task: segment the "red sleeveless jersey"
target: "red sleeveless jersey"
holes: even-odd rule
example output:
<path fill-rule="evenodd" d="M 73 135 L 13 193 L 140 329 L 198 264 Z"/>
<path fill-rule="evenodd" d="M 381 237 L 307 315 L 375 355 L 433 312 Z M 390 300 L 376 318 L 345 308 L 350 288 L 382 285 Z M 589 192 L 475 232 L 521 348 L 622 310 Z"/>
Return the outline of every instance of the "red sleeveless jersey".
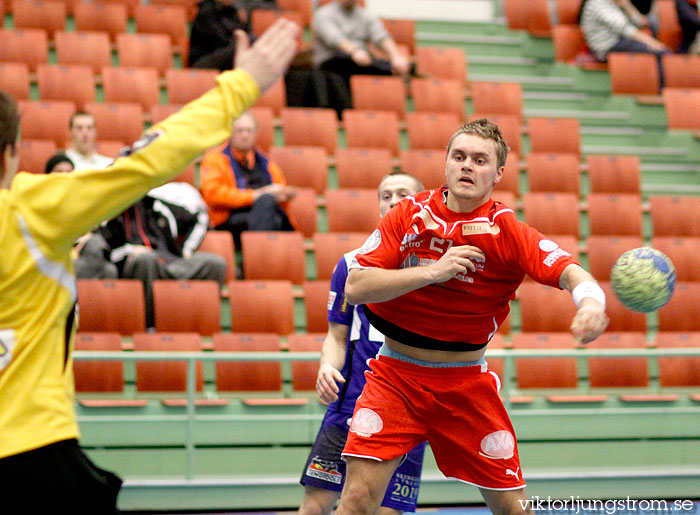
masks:
<path fill-rule="evenodd" d="M 355 257 L 350 269 L 372 267 L 394 269 L 429 265 L 440 259 L 451 246 L 471 245 L 480 248 L 485 256 L 484 262 L 475 262 L 476 272 L 468 270 L 447 281 L 426 286 L 385 302 L 367 304 L 371 311 L 380 318 L 402 329 L 427 338 L 447 342 L 466 342 L 472 344 L 486 344 L 509 314 L 509 303 L 526 274 L 541 283 L 559 288 L 559 278 L 565 267 L 575 262 L 569 253 L 528 225 L 518 220 L 513 210 L 502 203 L 491 200 L 470 213 L 453 212 L 444 204 L 445 189 L 436 189 L 407 197 L 387 213 Z"/>

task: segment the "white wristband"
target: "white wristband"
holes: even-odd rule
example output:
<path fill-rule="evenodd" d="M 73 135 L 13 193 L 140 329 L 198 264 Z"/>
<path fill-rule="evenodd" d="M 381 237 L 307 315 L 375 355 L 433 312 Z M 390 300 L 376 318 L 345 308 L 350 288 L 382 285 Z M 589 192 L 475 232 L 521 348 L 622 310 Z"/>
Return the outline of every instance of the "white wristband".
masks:
<path fill-rule="evenodd" d="M 592 281 L 585 281 L 578 284 L 571 293 L 573 301 L 577 307 L 580 307 L 581 302 L 583 299 L 588 297 L 593 299 L 600 303 L 604 311 L 606 307 L 606 298 L 605 294 L 598 284 Z"/>

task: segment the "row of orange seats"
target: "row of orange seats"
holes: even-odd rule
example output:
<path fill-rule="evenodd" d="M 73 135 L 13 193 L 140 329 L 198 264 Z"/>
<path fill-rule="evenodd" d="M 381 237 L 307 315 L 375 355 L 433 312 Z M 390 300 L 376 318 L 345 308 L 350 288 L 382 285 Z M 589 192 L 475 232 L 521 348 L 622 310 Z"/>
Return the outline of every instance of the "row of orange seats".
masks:
<path fill-rule="evenodd" d="M 273 332 L 284 336 L 295 332 L 294 307 L 295 294 L 292 282 L 287 280 L 240 280 L 228 282 L 228 296 L 232 331 L 237 332 Z M 154 285 L 155 329 L 162 332 L 195 332 L 208 337 L 221 330 L 221 296 L 217 283 L 208 281 L 156 281 Z M 80 331 L 117 332 L 128 335 L 145 330 L 144 319 L 144 304 L 142 284 L 135 280 L 78 280 L 78 297 L 81 308 Z M 576 310 L 565 293 L 528 280 L 521 285 L 517 295 L 520 304 L 521 330 L 525 332 L 567 332 Z M 658 328 L 662 331 L 700 331 L 700 282 L 678 282 L 674 295 L 669 303 L 658 311 Z M 304 281 L 303 286 L 306 332 L 323 332 L 327 331 L 326 304 L 329 288 L 329 280 Z M 609 281 L 601 281 L 601 286 L 608 296 L 609 331 L 644 332 L 648 329 L 646 315 L 626 309 L 615 296 Z M 509 320 L 500 328 L 503 334 L 509 333 L 511 325 Z"/>
<path fill-rule="evenodd" d="M 212 350 L 218 352 L 319 352 L 324 338 L 324 334 L 292 334 L 282 343 L 278 335 L 269 333 L 214 333 L 210 344 L 204 344 L 199 335 L 192 333 L 136 333 L 128 349 L 136 351 L 196 352 Z M 555 395 L 550 400 L 562 402 L 603 402 L 607 396 L 595 392 L 595 388 L 647 388 L 650 382 L 648 357 L 588 357 L 587 362 L 587 382 L 593 393 L 586 395 Z M 217 392 L 281 392 L 283 380 L 280 362 L 218 361 L 215 366 L 215 388 Z M 515 358 L 515 370 L 511 370 L 517 387 L 522 390 L 547 388 L 573 389 L 580 385 L 576 357 Z M 647 342 L 643 332 L 618 333 L 608 332 L 586 347 L 592 349 L 700 348 L 700 332 L 659 332 L 653 342 Z M 135 384 L 137 392 L 183 392 L 186 388 L 187 364 L 175 361 L 137 361 L 135 365 Z M 76 391 L 80 393 L 91 392 L 124 392 L 124 366 L 119 361 L 75 360 L 74 365 Z M 700 387 L 700 357 L 662 357 L 658 357 L 658 380 L 661 387 Z M 506 342 L 499 334 L 494 336 L 488 349 L 575 349 L 579 347 L 569 333 L 519 333 Z M 125 348 L 119 333 L 77 333 L 76 350 L 89 351 L 121 351 Z M 315 360 L 291 362 L 291 381 L 293 389 L 299 391 L 314 390 L 318 364 Z M 622 400 L 636 401 L 673 401 L 679 396 L 671 391 L 662 395 L 627 394 Z M 504 373 L 504 358 L 490 357 L 487 350 L 488 366 L 502 378 Z M 196 390 L 203 391 L 204 379 L 202 363 L 198 363 L 196 369 Z M 146 400 L 136 401 L 145 406 Z M 695 395 L 694 400 L 700 400 L 700 395 Z M 225 400 L 214 403 L 226 404 Z"/>

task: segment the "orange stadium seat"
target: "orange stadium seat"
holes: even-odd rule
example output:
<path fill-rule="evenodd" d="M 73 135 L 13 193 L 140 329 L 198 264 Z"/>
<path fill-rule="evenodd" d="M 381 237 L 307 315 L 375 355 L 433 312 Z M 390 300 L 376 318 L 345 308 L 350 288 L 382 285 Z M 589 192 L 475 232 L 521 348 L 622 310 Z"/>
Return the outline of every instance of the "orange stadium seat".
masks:
<path fill-rule="evenodd" d="M 400 118 L 404 118 L 407 93 L 403 78 L 398 76 L 381 76 L 353 75 L 350 79 L 350 86 L 353 103 L 354 108 L 360 110 L 376 111 L 378 110 L 394 112 Z"/>
<path fill-rule="evenodd" d="M 272 332 L 283 335 L 291 334 L 294 330 L 294 299 L 291 281 L 257 281 L 241 280 L 229 282 L 229 300 L 231 312 L 232 331 L 240 333 L 261 332 Z"/>
<path fill-rule="evenodd" d="M 647 329 L 646 317 L 644 313 L 636 312 L 631 310 L 622 304 L 615 294 L 610 281 L 600 281 L 600 286 L 606 294 L 606 313 L 610 320 L 609 324 L 605 331 L 616 332 L 638 332 L 645 333 Z M 594 275 L 598 280 L 598 277 Z"/>
<path fill-rule="evenodd" d="M 165 119 L 180 110 L 183 104 L 158 104 L 151 107 L 151 124 L 154 125 Z"/>
<path fill-rule="evenodd" d="M 133 18 L 136 7 L 142 2 L 139 0 L 110 0 L 110 1 L 124 5 L 126 7 L 128 16 L 129 18 Z M 160 2 L 154 1 L 150 3 L 155 4 Z M 75 0 L 76 3 L 81 0 Z"/>
<path fill-rule="evenodd" d="M 640 195 L 624 193 L 618 194 L 590 193 L 587 199 L 590 234 L 611 235 L 623 235 L 642 236 L 642 207 Z"/>
<path fill-rule="evenodd" d="M 326 190 L 328 173 L 327 166 L 327 156 L 325 148 L 308 146 L 271 147 L 269 157 L 280 166 L 289 185 L 301 187 L 312 187 L 317 194 L 321 194 Z"/>
<path fill-rule="evenodd" d="M 578 17 L 582 2 L 582 0 L 556 0 L 556 8 L 558 23 L 561 24 L 578 24 Z"/>
<path fill-rule="evenodd" d="M 199 252 L 207 252 L 219 255 L 225 259 L 227 264 L 227 270 L 226 281 L 233 281 L 236 277 L 236 268 L 233 237 L 231 233 L 227 231 L 219 231 L 212 230 L 207 231 L 198 249 Z"/>
<path fill-rule="evenodd" d="M 523 210 L 526 222 L 544 234 L 568 234 L 578 237 L 580 233 L 579 223 L 578 198 L 576 194 L 566 193 L 529 192 L 522 195 L 523 205 Z"/>
<path fill-rule="evenodd" d="M 486 118 L 498 126 L 502 136 L 512 152 L 522 155 L 522 133 L 520 119 L 517 115 L 491 113 L 483 115 L 475 112 L 468 117 L 469 121 L 473 121 L 480 118 Z"/>
<path fill-rule="evenodd" d="M 90 66 L 94 74 L 100 74 L 103 67 L 111 65 L 111 52 L 109 36 L 106 32 L 91 32 L 87 31 L 77 32 L 56 31 L 55 35 L 55 46 L 58 63 L 64 65 L 76 65 L 78 64 Z"/>
<path fill-rule="evenodd" d="M 79 279 L 77 283 L 78 299 L 80 310 L 79 330 L 85 332 L 117 332 L 123 335 L 129 335 L 145 330 L 145 314 L 143 284 L 139 281 L 123 279 L 116 280 Z"/>
<path fill-rule="evenodd" d="M 303 284 L 304 300 L 306 319 L 306 324 L 305 331 L 311 333 L 326 333 L 328 329 L 327 312 L 329 298 L 330 284 L 330 280 L 318 280 L 314 281 L 305 281 Z"/>
<path fill-rule="evenodd" d="M 658 311 L 658 327 L 659 331 L 682 331 L 686 332 L 690 331 L 695 332 L 700 331 L 700 282 L 678 282 L 672 297 L 669 302 Z"/>
<path fill-rule="evenodd" d="M 656 95 L 660 93 L 659 69 L 656 56 L 652 54 L 621 52 L 610 52 L 608 56 L 608 65 L 610 76 L 612 94 L 647 95 Z"/>
<path fill-rule="evenodd" d="M 163 33 L 169 35 L 173 45 L 178 45 L 182 49 L 188 39 L 187 9 L 183 6 L 177 5 L 146 5 L 142 4 L 137 6 L 134 11 L 134 19 L 138 33 Z"/>
<path fill-rule="evenodd" d="M 125 67 L 142 67 L 155 68 L 160 76 L 164 76 L 167 70 L 173 67 L 173 53 L 170 38 L 164 34 L 124 34 L 117 34 L 116 45 L 120 66 Z"/>
<path fill-rule="evenodd" d="M 149 112 L 152 106 L 159 104 L 159 88 L 157 69 L 140 67 L 104 67 L 102 73 L 105 102 L 132 102 L 140 104 L 144 112 Z"/>
<path fill-rule="evenodd" d="M 382 23 L 387 31 L 395 42 L 399 47 L 404 46 L 410 55 L 414 55 L 416 50 L 416 21 L 409 19 L 390 19 L 382 18 Z"/>
<path fill-rule="evenodd" d="M 293 361 L 291 365 L 292 371 L 292 384 L 295 391 L 302 391 L 315 390 L 318 370 L 318 359 L 311 361 Z M 317 334 L 319 333 L 293 334 L 288 337 L 288 343 L 290 352 L 320 352 L 326 333 Z"/>
<path fill-rule="evenodd" d="M 531 388 L 575 388 L 577 384 L 577 366 L 575 357 L 539 357 L 535 358 L 516 358 L 515 363 L 518 388 L 526 389 Z M 524 349 L 573 349 L 577 347 L 577 343 L 569 332 L 537 332 L 535 333 L 521 333 L 513 335 L 512 342 L 512 347 L 517 350 Z"/>
<path fill-rule="evenodd" d="M 113 42 L 118 34 L 126 32 L 127 28 L 127 19 L 128 15 L 126 5 L 115 2 L 79 2 L 74 5 L 74 11 L 75 29 L 78 31 L 102 31 L 108 33 Z"/>
<path fill-rule="evenodd" d="M 58 148 L 56 142 L 52 140 L 32 139 L 22 138 L 19 143 L 19 170 L 35 173 L 44 173 L 46 161 L 56 153 Z"/>
<path fill-rule="evenodd" d="M 494 190 L 492 194 L 492 199 L 505 205 L 511 207 L 516 205 L 516 197 L 511 191 L 501 190 Z"/>
<path fill-rule="evenodd" d="M 415 111 L 422 112 L 435 112 L 455 114 L 461 122 L 465 117 L 464 87 L 460 81 L 448 79 L 413 79 L 410 84 L 411 94 Z"/>
<path fill-rule="evenodd" d="M 312 12 L 313 8 L 311 0 L 277 0 L 276 4 L 279 9 L 294 11 L 301 15 L 302 27 L 306 27 L 310 26 L 312 18 Z"/>
<path fill-rule="evenodd" d="M 346 139 L 348 147 L 385 148 L 390 150 L 393 156 L 399 156 L 399 131 L 398 116 L 392 111 L 371 111 L 350 109 L 343 112 Z"/>
<path fill-rule="evenodd" d="M 580 133 L 580 125 L 578 120 L 574 118 L 551 118 L 529 117 L 527 123 L 527 130 L 529 135 L 530 145 L 530 152 L 569 153 L 580 155 L 581 140 Z"/>
<path fill-rule="evenodd" d="M 361 247 L 366 240 L 369 234 L 362 232 L 325 232 L 323 233 L 314 233 L 313 238 L 314 250 L 316 266 L 316 275 L 317 279 L 330 279 L 335 268 L 342 256 L 346 253 Z"/>
<path fill-rule="evenodd" d="M 700 55 L 688 54 L 667 54 L 662 57 L 664 80 L 665 87 L 674 88 L 700 88 Z"/>
<path fill-rule="evenodd" d="M 591 387 L 643 387 L 648 385 L 649 376 L 646 357 L 592 357 L 588 359 L 589 377 L 589 383 Z M 647 347 L 644 332 L 605 332 L 595 340 L 586 345 L 591 349 L 610 349 L 614 348 L 637 349 L 643 349 Z"/>
<path fill-rule="evenodd" d="M 0 29 L 0 61 L 9 62 L 21 62 L 26 63 L 29 67 L 30 71 L 35 71 L 38 64 L 44 63 L 48 62 L 48 37 L 46 31 L 41 29 L 16 29 L 12 30 Z"/>
<path fill-rule="evenodd" d="M 687 356 L 677 357 L 658 357 L 659 373 L 659 380 L 662 387 L 696 387 L 700 386 L 700 357 L 693 357 Z M 662 349 L 691 347 L 696 348 L 700 347 L 700 332 L 685 333 L 671 332 L 659 332 L 656 337 L 656 347 Z"/>
<path fill-rule="evenodd" d="M 300 232 L 292 231 L 244 231 L 241 235 L 241 241 L 244 277 L 248 280 L 288 280 L 298 285 L 305 280 L 305 256 L 303 236 Z"/>
<path fill-rule="evenodd" d="M 88 65 L 46 65 L 37 66 L 37 79 L 39 94 L 42 100 L 64 100 L 73 102 L 78 110 L 82 110 L 86 104 L 95 101 L 95 82 L 92 70 Z"/>
<path fill-rule="evenodd" d="M 532 281 L 524 281 L 517 292 L 517 299 L 519 304 L 521 316 L 521 327 L 523 332 L 561 332 L 568 333 L 571 322 L 576 312 L 576 307 L 572 301 L 569 292 L 561 290 Z"/>
<path fill-rule="evenodd" d="M 104 140 L 96 141 L 95 146 L 96 151 L 101 154 L 106 156 L 115 158 L 119 155 L 121 151 L 126 145 L 122 141 Z"/>
<path fill-rule="evenodd" d="M 264 107 L 254 107 L 249 110 L 256 120 L 258 127 L 258 133 L 257 146 L 261 148 L 263 151 L 268 152 L 274 143 L 274 117 L 273 112 L 270 108 Z"/>
<path fill-rule="evenodd" d="M 194 332 L 204 336 L 210 336 L 221 330 L 220 321 L 220 300 L 219 285 L 214 281 L 186 280 L 154 280 L 153 285 L 154 313 L 155 327 L 158 332 Z"/>
<path fill-rule="evenodd" d="M 335 154 L 337 140 L 338 124 L 336 112 L 332 109 L 306 108 L 284 108 L 281 115 L 285 146 L 323 146 L 329 155 Z"/>
<path fill-rule="evenodd" d="M 19 101 L 21 119 L 22 137 L 32 139 L 49 139 L 54 141 L 58 147 L 63 147 L 66 141 L 70 139 L 69 126 L 69 120 L 76 110 L 75 103 L 67 101 Z M 46 122 L 51 119 L 51 123 Z"/>
<path fill-rule="evenodd" d="M 379 214 L 377 206 L 377 189 L 344 189 L 326 190 L 325 195 L 325 205 L 329 231 L 338 232 L 351 232 L 356 231 L 370 233 L 376 228 L 379 220 Z"/>
<path fill-rule="evenodd" d="M 138 140 L 143 132 L 143 111 L 141 106 L 136 103 L 92 103 L 86 104 L 85 110 L 95 117 L 97 132 L 101 139 L 105 139 L 123 141 L 129 145 Z M 62 140 L 66 141 L 67 137 Z"/>
<path fill-rule="evenodd" d="M 547 238 L 555 242 L 564 250 L 570 253 L 575 260 L 579 260 L 579 247 L 578 238 L 572 235 L 562 234 L 547 234 Z"/>
<path fill-rule="evenodd" d="M 43 29 L 47 31 L 50 38 L 52 38 L 54 33 L 59 30 L 64 30 L 66 23 L 66 7 L 64 3 L 60 1 L 46 0 L 14 0 L 12 3 L 12 14 L 14 27 L 22 29 L 28 28 Z"/>
<path fill-rule="evenodd" d="M 588 176 L 591 193 L 640 193 L 641 174 L 640 167 L 640 158 L 637 156 L 615 155 L 587 155 L 586 160 L 588 167 Z"/>
<path fill-rule="evenodd" d="M 303 26 L 304 20 L 304 16 L 299 12 L 292 10 L 270 9 L 253 9 L 250 15 L 250 24 L 252 32 L 255 36 L 259 36 L 279 19 L 284 18 L 294 22 L 299 26 Z M 303 43 L 303 39 L 300 31 L 298 38 L 298 44 L 300 48 Z"/>
<path fill-rule="evenodd" d="M 406 114 L 406 127 L 411 148 L 418 149 L 445 149 L 451 137 L 461 124 L 461 119 L 452 113 L 442 113 L 412 112 Z"/>
<path fill-rule="evenodd" d="M 266 91 L 259 98 L 255 105 L 259 107 L 268 107 L 272 109 L 275 116 L 280 116 L 282 109 L 286 107 L 286 92 L 284 79 L 280 78 Z"/>
<path fill-rule="evenodd" d="M 296 188 L 296 193 L 293 199 L 289 203 L 287 209 L 287 213 L 292 223 L 296 230 L 302 233 L 304 237 L 309 238 L 316 232 L 318 215 L 316 207 L 316 193 L 314 189 L 310 188 Z"/>
<path fill-rule="evenodd" d="M 533 192 L 560 192 L 573 193 L 578 197 L 580 193 L 580 181 L 579 158 L 576 153 L 557 153 L 531 152 L 526 157 L 526 166 L 529 190 Z"/>
<path fill-rule="evenodd" d="M 682 28 L 679 23 L 676 6 L 674 0 L 659 0 L 654 3 L 654 6 L 657 10 L 659 26 L 656 38 L 667 46 L 673 51 L 678 51 L 682 40 Z"/>
<path fill-rule="evenodd" d="M 585 44 L 585 40 L 582 32 L 580 28 L 577 24 L 560 24 L 552 28 L 552 41 L 554 49 L 555 59 L 560 62 L 570 63 L 575 61 L 575 59 Z"/>
<path fill-rule="evenodd" d="M 668 122 L 668 129 L 689 130 L 700 130 L 700 88 L 664 88 L 662 94 Z"/>
<path fill-rule="evenodd" d="M 123 365 L 122 361 L 90 360 L 74 360 L 73 365 L 75 392 L 122 392 L 124 384 Z M 75 351 L 109 351 L 113 352 L 122 350 L 121 336 L 117 333 L 109 332 L 102 333 L 98 332 L 93 333 L 79 332 L 75 338 Z"/>
<path fill-rule="evenodd" d="M 608 235 L 601 235 L 591 234 L 587 240 L 589 269 L 592 275 L 599 281 L 606 281 L 610 280 L 610 273 L 613 265 L 620 255 L 629 250 L 643 246 L 643 238 L 639 235 L 622 235 L 618 236 Z"/>
<path fill-rule="evenodd" d="M 216 85 L 216 77 L 219 73 L 215 70 L 191 69 L 177 69 L 171 68 L 166 71 L 165 76 L 166 86 L 170 104 L 185 104 L 198 97 Z"/>
<path fill-rule="evenodd" d="M 378 187 L 381 180 L 384 176 L 392 172 L 392 158 L 389 150 L 374 148 L 344 148 L 336 150 L 336 169 L 339 188 L 367 188 Z"/>
<path fill-rule="evenodd" d="M 655 236 L 651 238 L 651 247 L 663 252 L 673 263 L 675 268 L 678 281 L 700 281 L 700 261 L 697 256 L 700 256 L 700 237 L 684 237 L 662 236 Z"/>
<path fill-rule="evenodd" d="M 700 199 L 696 196 L 676 196 L 652 195 L 649 198 L 653 230 L 653 236 L 700 236 L 700 226 L 697 222 L 700 218 Z"/>
<path fill-rule="evenodd" d="M 16 100 L 30 100 L 30 90 L 29 67 L 26 63 L 14 62 L 0 62 L 0 90 L 9 94 Z"/>
<path fill-rule="evenodd" d="M 445 150 L 433 150 L 403 149 L 400 153 L 400 168 L 420 180 L 426 189 L 431 189 L 439 187 L 445 182 Z"/>
<path fill-rule="evenodd" d="M 169 361 L 137 361 L 135 366 L 136 370 L 136 387 L 139 392 L 182 392 L 186 390 L 187 384 L 187 372 L 188 366 L 186 361 Z M 157 351 L 173 353 L 180 352 L 198 352 L 202 350 L 202 344 L 200 336 L 195 333 L 137 333 L 133 335 L 134 351 Z M 195 385 L 197 391 L 202 391 L 203 383 L 203 368 L 201 362 L 196 362 Z"/>
<path fill-rule="evenodd" d="M 251 392 L 249 391 L 280 391 L 282 386 L 281 367 L 280 361 L 217 361 L 216 366 L 216 391 Z M 216 333 L 212 339 L 214 352 L 280 352 L 279 334 L 271 333 L 253 333 L 247 334 L 225 333 Z"/>
<path fill-rule="evenodd" d="M 526 30 L 535 36 L 542 37 L 547 37 L 551 35 L 551 26 L 549 10 L 549 2 L 546 0 L 533 0 L 525 2 L 521 0 L 504 0 L 503 4 L 503 8 L 508 27 L 514 30 L 521 29 Z"/>
<path fill-rule="evenodd" d="M 415 61 L 418 73 L 425 76 L 441 79 L 445 79 L 458 80 L 465 88 L 467 84 L 468 71 L 467 58 L 464 51 L 460 48 L 452 47 L 434 47 L 422 46 L 415 49 Z"/>
<path fill-rule="evenodd" d="M 494 191 L 500 192 L 507 191 L 512 193 L 516 197 L 520 196 L 519 176 L 520 174 L 520 156 L 514 151 L 508 154 L 504 168 L 504 172 L 500 181 L 495 184 Z"/>
<path fill-rule="evenodd" d="M 472 82 L 471 89 L 473 112 L 488 117 L 495 114 L 504 114 L 516 116 L 521 124 L 523 117 L 523 106 L 522 87 L 519 83 L 491 82 Z"/>

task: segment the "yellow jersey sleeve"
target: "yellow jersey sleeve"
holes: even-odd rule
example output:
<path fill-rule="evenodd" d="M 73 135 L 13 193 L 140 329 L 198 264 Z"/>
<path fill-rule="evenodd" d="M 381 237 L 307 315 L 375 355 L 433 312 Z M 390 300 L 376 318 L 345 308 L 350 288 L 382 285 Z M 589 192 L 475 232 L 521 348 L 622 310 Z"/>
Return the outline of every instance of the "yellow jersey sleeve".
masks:
<path fill-rule="evenodd" d="M 254 103 L 260 93 L 258 86 L 249 74 L 241 69 L 221 73 L 217 79 L 218 85 L 198 99 L 188 104 L 175 114 L 151 128 L 108 167 L 100 170 L 83 170 L 70 173 L 42 175 L 19 173 L 12 184 L 8 201 L 23 217 L 30 232 L 44 254 L 48 257 L 63 255 L 79 237 L 95 228 L 101 222 L 112 218 L 145 195 L 149 190 L 170 180 L 204 151 L 221 143 L 229 136 L 232 122 Z"/>

